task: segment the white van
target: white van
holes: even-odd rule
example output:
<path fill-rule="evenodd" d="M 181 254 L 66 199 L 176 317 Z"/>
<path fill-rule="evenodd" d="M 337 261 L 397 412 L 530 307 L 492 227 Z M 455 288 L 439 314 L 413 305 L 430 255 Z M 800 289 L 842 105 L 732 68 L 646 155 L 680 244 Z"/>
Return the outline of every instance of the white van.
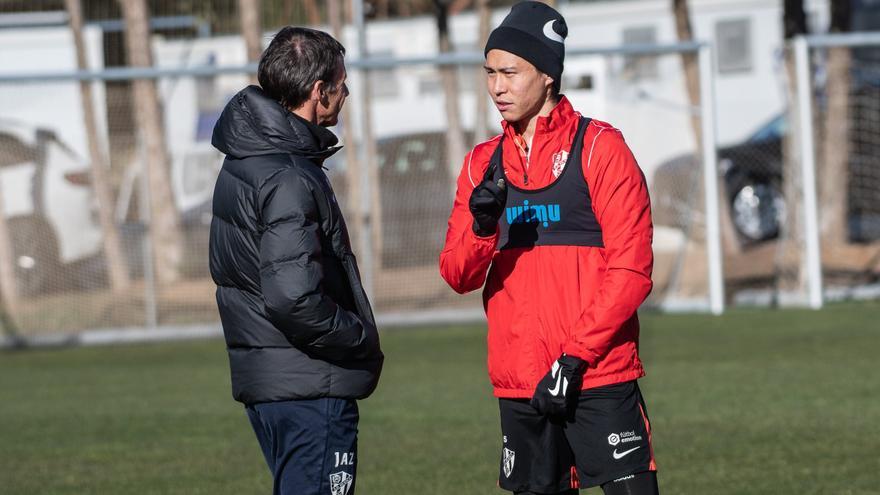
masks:
<path fill-rule="evenodd" d="M 96 204 L 90 184 L 90 172 L 88 162 L 78 156 L 51 131 L 7 120 L 0 120 L 0 193 L 2 197 L 2 208 L 10 229 L 18 287 L 23 295 L 46 291 L 61 284 L 60 274 L 68 270 L 64 269 L 100 254 L 102 247 L 102 234 L 97 216 Z"/>

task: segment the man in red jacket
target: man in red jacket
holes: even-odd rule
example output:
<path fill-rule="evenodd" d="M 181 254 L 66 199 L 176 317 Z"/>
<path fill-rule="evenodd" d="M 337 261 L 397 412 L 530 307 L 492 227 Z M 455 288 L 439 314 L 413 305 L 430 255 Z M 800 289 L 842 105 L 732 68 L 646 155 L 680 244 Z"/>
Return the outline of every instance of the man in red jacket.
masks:
<path fill-rule="evenodd" d="M 519 494 L 576 494 L 578 488 L 601 486 L 606 494 L 657 494 L 658 488 L 647 411 L 636 380 L 645 375 L 638 353 L 639 325 L 636 310 L 652 289 L 652 229 L 648 191 L 644 177 L 620 132 L 609 124 L 582 117 L 559 92 L 564 58 L 565 19 L 553 9 L 539 2 L 517 3 L 498 28 L 492 32 L 485 47 L 488 90 L 504 120 L 502 134 L 475 147 L 464 159 L 440 264 L 441 276 L 460 294 L 484 287 L 484 303 L 488 319 L 488 365 L 495 396 L 499 398 L 503 441 L 499 486 Z"/>

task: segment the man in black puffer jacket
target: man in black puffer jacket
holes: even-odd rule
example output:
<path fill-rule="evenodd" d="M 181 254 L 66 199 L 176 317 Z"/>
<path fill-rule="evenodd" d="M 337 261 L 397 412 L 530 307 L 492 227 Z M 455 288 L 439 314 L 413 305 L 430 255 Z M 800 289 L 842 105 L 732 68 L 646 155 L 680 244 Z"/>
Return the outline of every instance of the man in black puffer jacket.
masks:
<path fill-rule="evenodd" d="M 326 33 L 303 28 L 284 27 L 262 55 L 258 71 L 259 86 L 248 86 L 231 99 L 216 125 L 211 143 L 227 156 L 215 186 L 210 244 L 210 266 L 228 351 L 234 399 L 243 402 L 274 478 L 274 494 L 353 494 L 356 468 L 357 400 L 368 397 L 375 389 L 383 362 L 374 317 L 362 286 L 342 214 L 320 164 L 339 149 L 336 137 L 325 127 L 334 125 L 348 92 L 345 82 L 344 47 Z"/>

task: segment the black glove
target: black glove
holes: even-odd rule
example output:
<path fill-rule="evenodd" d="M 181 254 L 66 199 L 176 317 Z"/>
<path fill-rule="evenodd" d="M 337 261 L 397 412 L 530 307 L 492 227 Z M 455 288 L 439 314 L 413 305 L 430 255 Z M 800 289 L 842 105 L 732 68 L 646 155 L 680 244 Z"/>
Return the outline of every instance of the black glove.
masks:
<path fill-rule="evenodd" d="M 481 237 L 487 237 L 495 234 L 499 218 L 504 210 L 507 197 L 507 189 L 503 178 L 496 183 L 489 179 L 483 181 L 473 190 L 469 202 L 469 208 L 474 218 L 473 227 L 474 233 Z"/>
<path fill-rule="evenodd" d="M 558 360 L 554 362 L 549 372 L 538 384 L 530 403 L 538 412 L 544 415 L 554 417 L 568 417 L 576 403 L 580 393 L 583 375 L 587 367 L 587 362 L 579 358 L 563 354 Z"/>

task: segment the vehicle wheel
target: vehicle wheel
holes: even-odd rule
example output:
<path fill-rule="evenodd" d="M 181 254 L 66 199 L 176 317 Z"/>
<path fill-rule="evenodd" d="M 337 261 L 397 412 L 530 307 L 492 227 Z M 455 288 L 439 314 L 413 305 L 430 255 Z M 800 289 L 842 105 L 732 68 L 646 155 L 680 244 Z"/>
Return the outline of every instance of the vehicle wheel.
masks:
<path fill-rule="evenodd" d="M 743 239 L 748 242 L 759 242 L 777 237 L 784 217 L 785 208 L 784 199 L 777 186 L 769 182 L 757 181 L 750 178 L 744 178 L 733 185 L 731 203 L 731 213 L 734 226 Z"/>
<path fill-rule="evenodd" d="M 9 227 L 13 252 L 13 260 L 18 288 L 21 295 L 33 295 L 49 292 L 53 289 L 59 287 L 60 264 L 57 238 L 48 223 L 42 220 L 31 218 L 14 218 L 9 221 Z"/>

